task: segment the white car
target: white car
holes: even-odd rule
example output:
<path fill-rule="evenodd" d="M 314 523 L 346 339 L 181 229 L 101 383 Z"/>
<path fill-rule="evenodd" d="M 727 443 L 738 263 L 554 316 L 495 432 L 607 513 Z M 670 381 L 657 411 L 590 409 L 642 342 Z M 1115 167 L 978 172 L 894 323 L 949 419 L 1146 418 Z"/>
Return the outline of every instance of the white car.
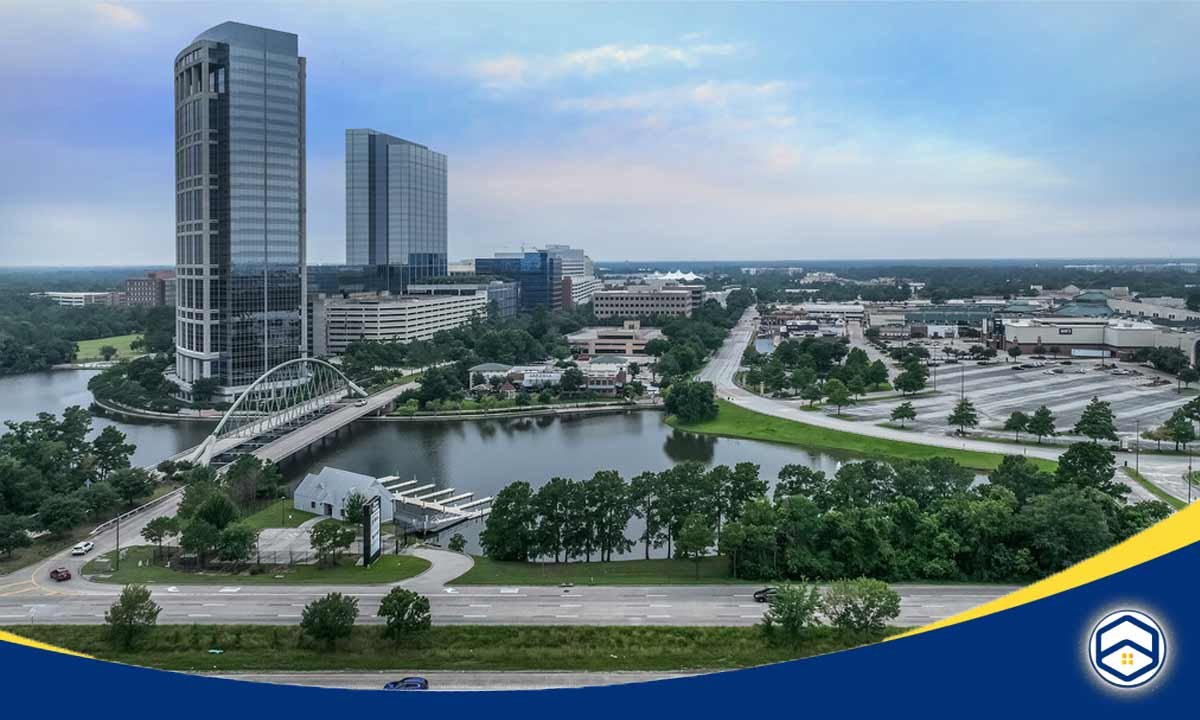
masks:
<path fill-rule="evenodd" d="M 94 549 L 94 543 L 90 541 L 83 541 L 73 546 L 71 552 L 72 556 L 77 556 L 84 555 L 90 552 Z"/>

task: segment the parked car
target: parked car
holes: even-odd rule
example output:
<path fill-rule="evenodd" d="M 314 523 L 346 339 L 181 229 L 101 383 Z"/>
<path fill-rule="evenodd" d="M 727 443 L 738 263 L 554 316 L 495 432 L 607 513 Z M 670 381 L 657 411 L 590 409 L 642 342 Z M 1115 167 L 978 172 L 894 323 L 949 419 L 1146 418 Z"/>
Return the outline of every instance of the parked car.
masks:
<path fill-rule="evenodd" d="M 753 595 L 754 601 L 762 603 L 769 603 L 778 594 L 778 588 L 774 587 L 766 587 L 755 592 Z"/>
<path fill-rule="evenodd" d="M 71 554 L 75 556 L 85 555 L 94 549 L 94 543 L 91 541 L 84 541 L 79 543 L 78 543 L 72 547 Z"/>
<path fill-rule="evenodd" d="M 70 580 L 72 576 L 69 570 L 65 567 L 58 567 L 50 571 L 49 576 L 52 579 L 59 582 Z"/>
<path fill-rule="evenodd" d="M 409 677 L 396 681 L 392 681 L 385 684 L 383 690 L 428 690 L 429 686 L 428 682 L 425 678 L 419 677 Z"/>

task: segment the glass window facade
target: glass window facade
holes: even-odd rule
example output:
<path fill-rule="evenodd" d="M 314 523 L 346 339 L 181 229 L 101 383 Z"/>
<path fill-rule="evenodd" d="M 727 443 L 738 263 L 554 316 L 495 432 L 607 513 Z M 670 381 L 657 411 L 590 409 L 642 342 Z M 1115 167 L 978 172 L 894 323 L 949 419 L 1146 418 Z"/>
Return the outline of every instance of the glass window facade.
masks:
<path fill-rule="evenodd" d="M 348 266 L 389 265 L 401 268 L 401 286 L 388 288 L 393 292 L 403 292 L 407 284 L 446 274 L 447 254 L 447 156 L 421 145 L 369 129 L 346 130 L 346 252 Z"/>
<path fill-rule="evenodd" d="M 231 22 L 204 31 L 176 60 L 177 273 L 178 282 L 176 374 L 187 384 L 204 377 L 216 377 L 228 392 L 244 387 L 277 364 L 301 356 L 305 346 L 304 297 L 306 241 L 305 212 L 305 59 L 299 56 L 297 35 Z"/>

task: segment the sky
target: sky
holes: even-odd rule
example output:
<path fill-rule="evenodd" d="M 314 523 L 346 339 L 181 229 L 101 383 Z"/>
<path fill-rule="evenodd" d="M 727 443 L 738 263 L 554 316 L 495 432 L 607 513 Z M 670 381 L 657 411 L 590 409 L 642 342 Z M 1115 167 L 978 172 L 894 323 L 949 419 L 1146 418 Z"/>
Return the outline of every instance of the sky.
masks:
<path fill-rule="evenodd" d="M 308 253 L 311 262 L 344 262 L 344 130 L 366 126 L 430 146 L 449 157 L 449 255 L 451 260 L 552 243 L 570 243 L 600 260 L 1197 256 L 1200 248 L 1200 4 L 1059 4 L 464 4 L 207 2 L 101 3 L 41 1 L 0 4 L 0 265 L 170 264 L 174 259 L 172 67 L 175 54 L 205 29 L 229 19 L 298 33 L 308 69 Z"/>

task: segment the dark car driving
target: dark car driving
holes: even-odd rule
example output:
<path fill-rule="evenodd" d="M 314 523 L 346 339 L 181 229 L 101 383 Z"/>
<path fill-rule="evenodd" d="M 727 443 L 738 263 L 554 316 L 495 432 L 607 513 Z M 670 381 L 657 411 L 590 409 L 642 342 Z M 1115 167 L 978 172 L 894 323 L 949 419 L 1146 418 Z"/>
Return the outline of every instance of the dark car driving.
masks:
<path fill-rule="evenodd" d="M 754 601 L 762 603 L 769 603 L 775 597 L 778 592 L 778 588 L 774 587 L 767 587 L 757 591 L 753 595 Z"/>
<path fill-rule="evenodd" d="M 427 690 L 429 687 L 428 681 L 424 678 L 418 677 L 408 677 L 397 681 L 391 681 L 384 685 L 383 690 Z"/>

